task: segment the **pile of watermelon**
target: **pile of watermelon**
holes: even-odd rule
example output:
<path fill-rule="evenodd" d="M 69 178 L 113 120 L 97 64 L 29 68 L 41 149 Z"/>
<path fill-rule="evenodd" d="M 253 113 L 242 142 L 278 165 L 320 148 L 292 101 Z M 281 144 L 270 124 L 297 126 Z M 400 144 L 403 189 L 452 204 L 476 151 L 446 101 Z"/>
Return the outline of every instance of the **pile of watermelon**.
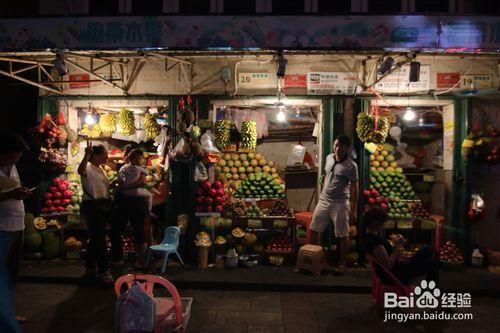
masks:
<path fill-rule="evenodd" d="M 223 209 L 227 196 L 224 191 L 224 185 L 218 180 L 213 182 L 213 184 L 208 181 L 203 182 L 197 190 L 197 205 L 196 212 L 199 213 L 212 213 L 210 212 L 222 213 Z"/>

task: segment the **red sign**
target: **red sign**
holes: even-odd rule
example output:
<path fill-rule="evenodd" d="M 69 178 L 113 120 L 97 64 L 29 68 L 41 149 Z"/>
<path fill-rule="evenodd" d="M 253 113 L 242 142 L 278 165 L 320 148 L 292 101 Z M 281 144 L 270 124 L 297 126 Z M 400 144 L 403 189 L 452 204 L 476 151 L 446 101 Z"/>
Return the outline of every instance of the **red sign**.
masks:
<path fill-rule="evenodd" d="M 288 74 L 286 75 L 285 76 L 285 87 L 288 88 L 299 88 L 306 87 L 307 85 L 307 78 L 306 74 Z"/>
<path fill-rule="evenodd" d="M 89 74 L 70 74 L 69 77 L 69 87 L 70 89 L 87 88 L 90 86 L 89 78 Z"/>
<path fill-rule="evenodd" d="M 437 81 L 436 85 L 438 89 L 441 88 L 451 88 L 456 86 L 460 80 L 460 73 L 437 73 Z"/>

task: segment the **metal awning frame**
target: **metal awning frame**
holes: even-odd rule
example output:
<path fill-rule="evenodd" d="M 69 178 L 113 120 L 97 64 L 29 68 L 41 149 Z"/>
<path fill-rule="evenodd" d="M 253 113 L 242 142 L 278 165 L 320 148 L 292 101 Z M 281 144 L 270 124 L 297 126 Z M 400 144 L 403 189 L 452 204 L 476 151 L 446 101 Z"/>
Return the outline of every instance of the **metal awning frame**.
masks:
<path fill-rule="evenodd" d="M 138 52 L 134 54 L 124 54 L 118 58 L 108 57 L 100 53 L 90 53 L 58 52 L 67 66 L 89 75 L 93 79 L 87 80 L 69 81 L 60 76 L 57 80 L 57 74 L 52 74 L 55 66 L 54 61 L 56 57 L 56 53 L 42 53 L 28 57 L 24 56 L 0 56 L 0 65 L 4 64 L 6 69 L 0 69 L 0 74 L 34 86 L 54 94 L 63 94 L 63 84 L 74 82 L 102 82 L 111 86 L 125 95 L 129 95 L 129 90 L 137 79 L 145 64 L 149 63 L 169 77 L 176 66 L 178 67 L 178 80 L 182 82 L 188 94 L 192 92 L 192 62 L 164 54 Z M 109 78 L 102 75 L 103 68 L 107 68 Z M 32 77 L 32 70 L 37 70 L 36 82 Z M 85 66 L 78 60 L 88 60 L 89 65 Z"/>

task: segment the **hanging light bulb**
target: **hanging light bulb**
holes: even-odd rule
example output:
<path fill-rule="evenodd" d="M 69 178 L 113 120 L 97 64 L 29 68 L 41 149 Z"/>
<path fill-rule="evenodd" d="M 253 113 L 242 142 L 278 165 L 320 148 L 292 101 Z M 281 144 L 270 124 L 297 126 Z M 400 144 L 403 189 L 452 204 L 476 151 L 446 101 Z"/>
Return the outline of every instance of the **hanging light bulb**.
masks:
<path fill-rule="evenodd" d="M 285 113 L 286 109 L 285 105 L 283 101 L 284 96 L 281 91 L 282 90 L 278 89 L 277 96 L 278 101 L 277 101 L 276 105 L 278 109 L 277 117 L 277 121 L 280 122 L 285 122 L 286 120 L 286 115 Z"/>
<path fill-rule="evenodd" d="M 407 107 L 406 111 L 403 117 L 404 120 L 406 121 L 410 121 L 414 120 L 416 116 L 415 112 L 410 108 L 412 107 Z"/>
<path fill-rule="evenodd" d="M 95 117 L 93 115 L 89 114 L 87 114 L 84 121 L 85 121 L 85 124 L 90 125 L 94 125 L 95 123 Z"/>
<path fill-rule="evenodd" d="M 418 120 L 419 126 L 423 126 L 424 124 L 424 120 L 422 116 L 420 116 Z"/>
<path fill-rule="evenodd" d="M 90 104 L 89 103 L 89 108 L 86 115 L 84 119 L 85 124 L 89 125 L 93 125 L 97 123 L 98 119 L 98 115 L 95 109 L 90 106 Z"/>
<path fill-rule="evenodd" d="M 277 115 L 277 120 L 280 122 L 285 122 L 286 120 L 286 116 L 285 112 L 281 109 L 280 109 Z"/>

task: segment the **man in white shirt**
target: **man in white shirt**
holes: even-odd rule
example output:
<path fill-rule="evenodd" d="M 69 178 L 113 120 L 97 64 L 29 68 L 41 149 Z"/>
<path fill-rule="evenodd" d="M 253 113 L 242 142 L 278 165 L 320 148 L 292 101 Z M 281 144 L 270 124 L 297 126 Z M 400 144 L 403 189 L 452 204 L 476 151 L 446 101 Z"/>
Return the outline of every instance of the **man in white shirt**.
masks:
<path fill-rule="evenodd" d="M 0 287 L 2 295 L 9 295 L 6 297 L 0 297 L 0 323 L 15 332 L 17 323 L 12 320 L 12 290 L 19 274 L 20 262 L 22 255 L 23 241 L 24 219 L 25 213 L 23 200 L 32 194 L 30 190 L 22 186 L 20 180 L 15 164 L 19 161 L 24 151 L 29 150 L 26 144 L 19 136 L 12 134 L 0 134 L 0 141 L 2 144 L 0 147 L 0 259 Z M 21 323 L 27 319 L 19 317 L 18 319 Z"/>
<path fill-rule="evenodd" d="M 340 257 L 339 264 L 335 267 L 333 271 L 335 275 L 342 275 L 345 270 L 345 265 L 349 242 L 349 224 L 354 223 L 357 219 L 358 191 L 358 168 L 356 164 L 349 156 L 349 151 L 351 144 L 350 140 L 346 135 L 341 135 L 334 140 L 333 149 L 333 153 L 327 156 L 325 166 L 326 175 L 319 200 L 314 212 L 312 222 L 310 227 L 311 231 L 311 243 L 320 245 L 321 235 L 330 223 L 334 224 L 335 237 L 339 239 L 339 247 Z"/>

